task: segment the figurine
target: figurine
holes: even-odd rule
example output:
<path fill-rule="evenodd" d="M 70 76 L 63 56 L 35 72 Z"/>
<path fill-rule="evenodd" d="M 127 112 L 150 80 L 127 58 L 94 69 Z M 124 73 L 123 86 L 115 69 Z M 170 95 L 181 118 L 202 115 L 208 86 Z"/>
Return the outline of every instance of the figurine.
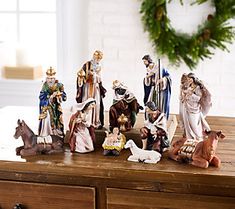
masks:
<path fill-rule="evenodd" d="M 133 155 L 129 156 L 127 160 L 130 161 L 135 162 L 152 163 L 157 163 L 161 158 L 161 154 L 156 151 L 152 150 L 144 150 L 137 147 L 133 140 L 128 140 L 125 146 L 124 145 L 125 149 L 130 148 L 130 150 L 132 154 Z"/>
<path fill-rule="evenodd" d="M 145 55 L 142 59 L 147 71 L 144 80 L 144 104 L 146 105 L 147 102 L 151 101 L 155 103 L 155 104 L 161 112 L 166 114 L 166 118 L 168 119 L 169 115 L 170 104 L 171 90 L 171 80 L 170 75 L 166 69 L 160 67 L 160 59 L 158 65 L 154 63 L 149 55 Z"/>
<path fill-rule="evenodd" d="M 77 112 L 71 116 L 69 124 L 70 135 L 69 136 L 69 141 L 71 152 L 76 152 L 83 153 L 90 152 L 94 150 L 95 136 L 95 130 L 93 126 L 90 122 L 90 118 L 92 114 L 92 110 L 94 109 L 95 105 L 95 99 L 91 98 L 88 98 L 87 100 L 83 102 L 76 105 Z"/>
<path fill-rule="evenodd" d="M 164 149 L 165 148 L 169 147 L 169 142 L 167 134 L 167 126 L 165 114 L 160 112 L 157 108 L 154 102 L 147 102 L 146 107 L 146 119 L 144 123 L 144 127 L 140 128 L 141 137 L 143 145 L 142 149 L 153 150 L 157 151 L 160 153 L 162 153 Z"/>
<path fill-rule="evenodd" d="M 16 153 L 17 155 L 21 155 L 22 157 L 39 154 L 49 154 L 63 152 L 63 138 L 57 135 L 50 135 L 43 137 L 35 135 L 32 130 L 31 130 L 23 120 L 22 121 L 18 120 L 17 123 L 16 132 L 15 130 L 14 138 L 18 139 L 21 135 L 24 145 L 16 148 Z"/>
<path fill-rule="evenodd" d="M 103 98 L 105 97 L 106 89 L 103 87 L 101 79 L 101 69 L 100 62 L 103 57 L 103 53 L 100 51 L 96 50 L 93 55 L 93 59 L 92 60 L 87 62 L 83 65 L 82 69 L 79 70 L 77 74 L 77 92 L 76 99 L 77 103 L 81 103 L 85 101 L 89 98 L 94 98 L 96 102 L 96 106 L 95 107 L 92 111 L 91 124 L 96 128 L 100 129 L 103 127 L 104 123 L 104 113 Z"/>
<path fill-rule="evenodd" d="M 126 142 L 126 137 L 121 133 L 120 133 L 118 128 L 116 127 L 114 128 L 113 129 L 113 133 L 111 133 L 109 134 L 106 130 L 106 137 L 103 143 L 102 147 L 104 148 L 104 152 L 103 152 L 105 156 L 110 155 L 118 156 L 119 155 L 121 150 L 123 149 Z"/>
<path fill-rule="evenodd" d="M 58 82 L 55 77 L 56 72 L 55 71 L 51 66 L 46 72 L 47 77 L 41 89 L 39 98 L 40 100 L 40 112 L 39 121 L 40 119 L 39 126 L 39 136 L 57 135 L 63 137 L 64 137 L 64 127 L 62 115 L 62 110 L 61 103 L 67 99 L 63 84 Z"/>
<path fill-rule="evenodd" d="M 210 164 L 216 167 L 220 167 L 221 161 L 216 154 L 215 154 L 219 138 L 220 139 L 224 139 L 225 137 L 221 131 L 206 131 L 205 133 L 206 135 L 204 139 L 204 140 L 195 139 L 191 139 L 181 138 L 172 143 L 171 147 L 168 153 L 168 156 L 172 159 L 178 161 L 185 161 L 190 163 L 195 166 L 203 168 L 207 168 Z"/>
<path fill-rule="evenodd" d="M 180 104 L 179 117 L 180 121 L 180 125 L 184 132 L 183 136 L 187 139 L 203 139 L 203 134 L 205 130 L 211 130 L 205 118 L 208 112 L 211 107 L 211 94 L 203 84 L 192 72 L 188 74 L 183 74 L 181 80 Z"/>
<path fill-rule="evenodd" d="M 113 80 L 113 85 L 114 95 L 113 104 L 110 108 L 109 113 L 109 117 L 110 129 L 111 131 L 114 127 L 118 127 L 121 131 L 129 131 L 134 125 L 136 121 L 136 116 L 138 113 L 140 109 L 144 109 L 138 104 L 137 100 L 133 94 L 128 89 L 124 84 L 117 80 L 115 80 L 114 82 Z"/>

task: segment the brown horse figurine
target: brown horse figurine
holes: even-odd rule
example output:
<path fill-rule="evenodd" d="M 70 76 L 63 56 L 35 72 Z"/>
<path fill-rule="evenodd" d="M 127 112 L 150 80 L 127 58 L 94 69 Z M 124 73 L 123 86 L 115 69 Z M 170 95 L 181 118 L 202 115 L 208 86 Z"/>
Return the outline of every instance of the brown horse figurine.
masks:
<path fill-rule="evenodd" d="M 221 161 L 216 155 L 215 153 L 219 139 L 224 139 L 224 135 L 221 131 L 215 132 L 217 131 L 206 131 L 205 133 L 206 135 L 203 141 L 199 141 L 194 139 L 190 139 L 182 138 L 173 142 L 170 149 L 168 153 L 169 158 L 170 158 L 177 161 L 187 161 L 191 163 L 192 165 L 203 168 L 208 168 L 209 165 L 212 165 L 216 167 L 220 167 Z"/>
<path fill-rule="evenodd" d="M 40 137 L 34 134 L 33 132 L 22 119 L 22 123 L 19 119 L 17 122 L 18 126 L 16 128 L 15 135 L 14 133 L 14 138 L 18 139 L 21 135 L 24 145 L 16 148 L 16 155 L 27 156 L 39 154 L 50 154 L 54 153 L 63 152 L 63 138 L 60 137 L 55 135 L 51 135 L 46 137 Z"/>

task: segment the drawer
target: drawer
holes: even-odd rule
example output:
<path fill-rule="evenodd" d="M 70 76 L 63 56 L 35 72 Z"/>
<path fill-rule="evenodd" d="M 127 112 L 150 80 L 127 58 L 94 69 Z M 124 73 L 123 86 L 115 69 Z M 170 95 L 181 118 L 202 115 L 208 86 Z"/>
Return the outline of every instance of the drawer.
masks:
<path fill-rule="evenodd" d="M 119 189 L 107 188 L 107 208 L 110 209 L 161 209 L 165 208 L 170 209 L 187 209 L 192 208 L 199 209 L 230 209 L 234 208 L 235 204 L 235 198 L 229 197 L 208 196 L 189 194 L 170 193 L 141 191 L 135 190 Z"/>
<path fill-rule="evenodd" d="M 16 182 L 4 181 L 0 181 L 0 209 L 11 209 L 17 203 L 21 203 L 25 208 L 30 209 L 61 209 L 66 208 L 70 209 L 74 208 L 79 209 L 95 209 L 95 188 L 89 187 L 72 186 L 62 185 L 47 184 L 29 183 Z"/>

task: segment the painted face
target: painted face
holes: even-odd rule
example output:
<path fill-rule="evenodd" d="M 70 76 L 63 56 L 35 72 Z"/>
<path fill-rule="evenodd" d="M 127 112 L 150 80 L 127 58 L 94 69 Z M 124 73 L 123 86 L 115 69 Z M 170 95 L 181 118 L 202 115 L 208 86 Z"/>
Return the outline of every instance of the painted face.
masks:
<path fill-rule="evenodd" d="M 148 67 L 149 63 L 147 60 L 143 59 L 143 62 L 146 67 L 147 65 Z"/>
<path fill-rule="evenodd" d="M 95 102 L 94 102 L 90 104 L 87 108 L 88 111 L 95 107 Z"/>
<path fill-rule="evenodd" d="M 101 60 L 100 56 L 98 54 L 94 53 L 93 58 L 98 64 Z"/>
<path fill-rule="evenodd" d="M 187 81 L 188 79 L 188 83 L 189 85 L 193 83 L 193 78 L 188 77 Z"/>
<path fill-rule="evenodd" d="M 49 86 L 53 86 L 55 83 L 55 77 L 48 77 L 47 76 L 46 81 Z"/>

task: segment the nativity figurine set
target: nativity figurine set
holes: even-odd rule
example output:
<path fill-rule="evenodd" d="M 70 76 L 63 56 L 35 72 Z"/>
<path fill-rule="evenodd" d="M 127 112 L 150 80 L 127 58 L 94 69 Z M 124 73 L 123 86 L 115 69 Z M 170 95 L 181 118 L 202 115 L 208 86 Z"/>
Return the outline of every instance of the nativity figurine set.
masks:
<path fill-rule="evenodd" d="M 183 134 L 182 138 L 170 142 L 168 138 L 167 123 L 169 116 L 170 108 L 171 86 L 171 79 L 170 75 L 166 69 L 160 66 L 160 59 L 156 65 L 149 55 L 145 55 L 142 59 L 146 69 L 146 75 L 143 80 L 144 96 L 143 100 L 144 104 L 144 109 L 138 102 L 133 93 L 129 91 L 128 87 L 120 81 L 114 79 L 112 88 L 114 92 L 113 103 L 109 110 L 109 131 L 105 131 L 106 135 L 102 145 L 104 150 L 103 155 L 108 155 L 119 156 L 122 149 L 129 148 L 132 154 L 127 161 L 150 163 L 157 163 L 161 158 L 164 151 L 168 149 L 168 157 L 174 160 L 186 162 L 199 167 L 206 168 L 211 164 L 219 168 L 220 164 L 220 160 L 215 153 L 218 141 L 225 137 L 221 131 L 216 132 L 211 130 L 205 118 L 211 106 L 211 94 L 200 80 L 193 73 L 183 74 L 181 80 L 179 114 L 180 126 L 183 130 Z M 104 130 L 104 109 L 103 100 L 107 92 L 102 83 L 100 62 L 103 57 L 103 52 L 96 50 L 93 55 L 92 59 L 84 64 L 77 74 L 77 79 L 76 86 L 77 90 L 76 99 L 77 104 L 73 106 L 74 113 L 70 116 L 69 127 L 68 142 L 72 153 L 87 153 L 95 150 L 96 138 L 95 129 Z M 38 135 L 34 134 L 33 132 L 24 121 L 18 120 L 16 130 L 14 136 L 16 139 L 21 136 L 24 145 L 16 148 L 16 154 L 24 157 L 29 155 L 58 153 L 63 151 L 64 140 L 65 136 L 64 131 L 63 114 L 61 103 L 67 99 L 63 84 L 56 80 L 56 72 L 51 66 L 46 72 L 46 80 L 43 84 L 39 97 L 39 122 Z M 132 139 L 126 141 L 125 132 L 130 131 L 134 126 L 136 122 L 136 118 L 140 110 L 144 110 L 144 117 L 143 126 L 140 130 L 140 137 L 142 141 L 142 147 L 139 149 Z"/>

